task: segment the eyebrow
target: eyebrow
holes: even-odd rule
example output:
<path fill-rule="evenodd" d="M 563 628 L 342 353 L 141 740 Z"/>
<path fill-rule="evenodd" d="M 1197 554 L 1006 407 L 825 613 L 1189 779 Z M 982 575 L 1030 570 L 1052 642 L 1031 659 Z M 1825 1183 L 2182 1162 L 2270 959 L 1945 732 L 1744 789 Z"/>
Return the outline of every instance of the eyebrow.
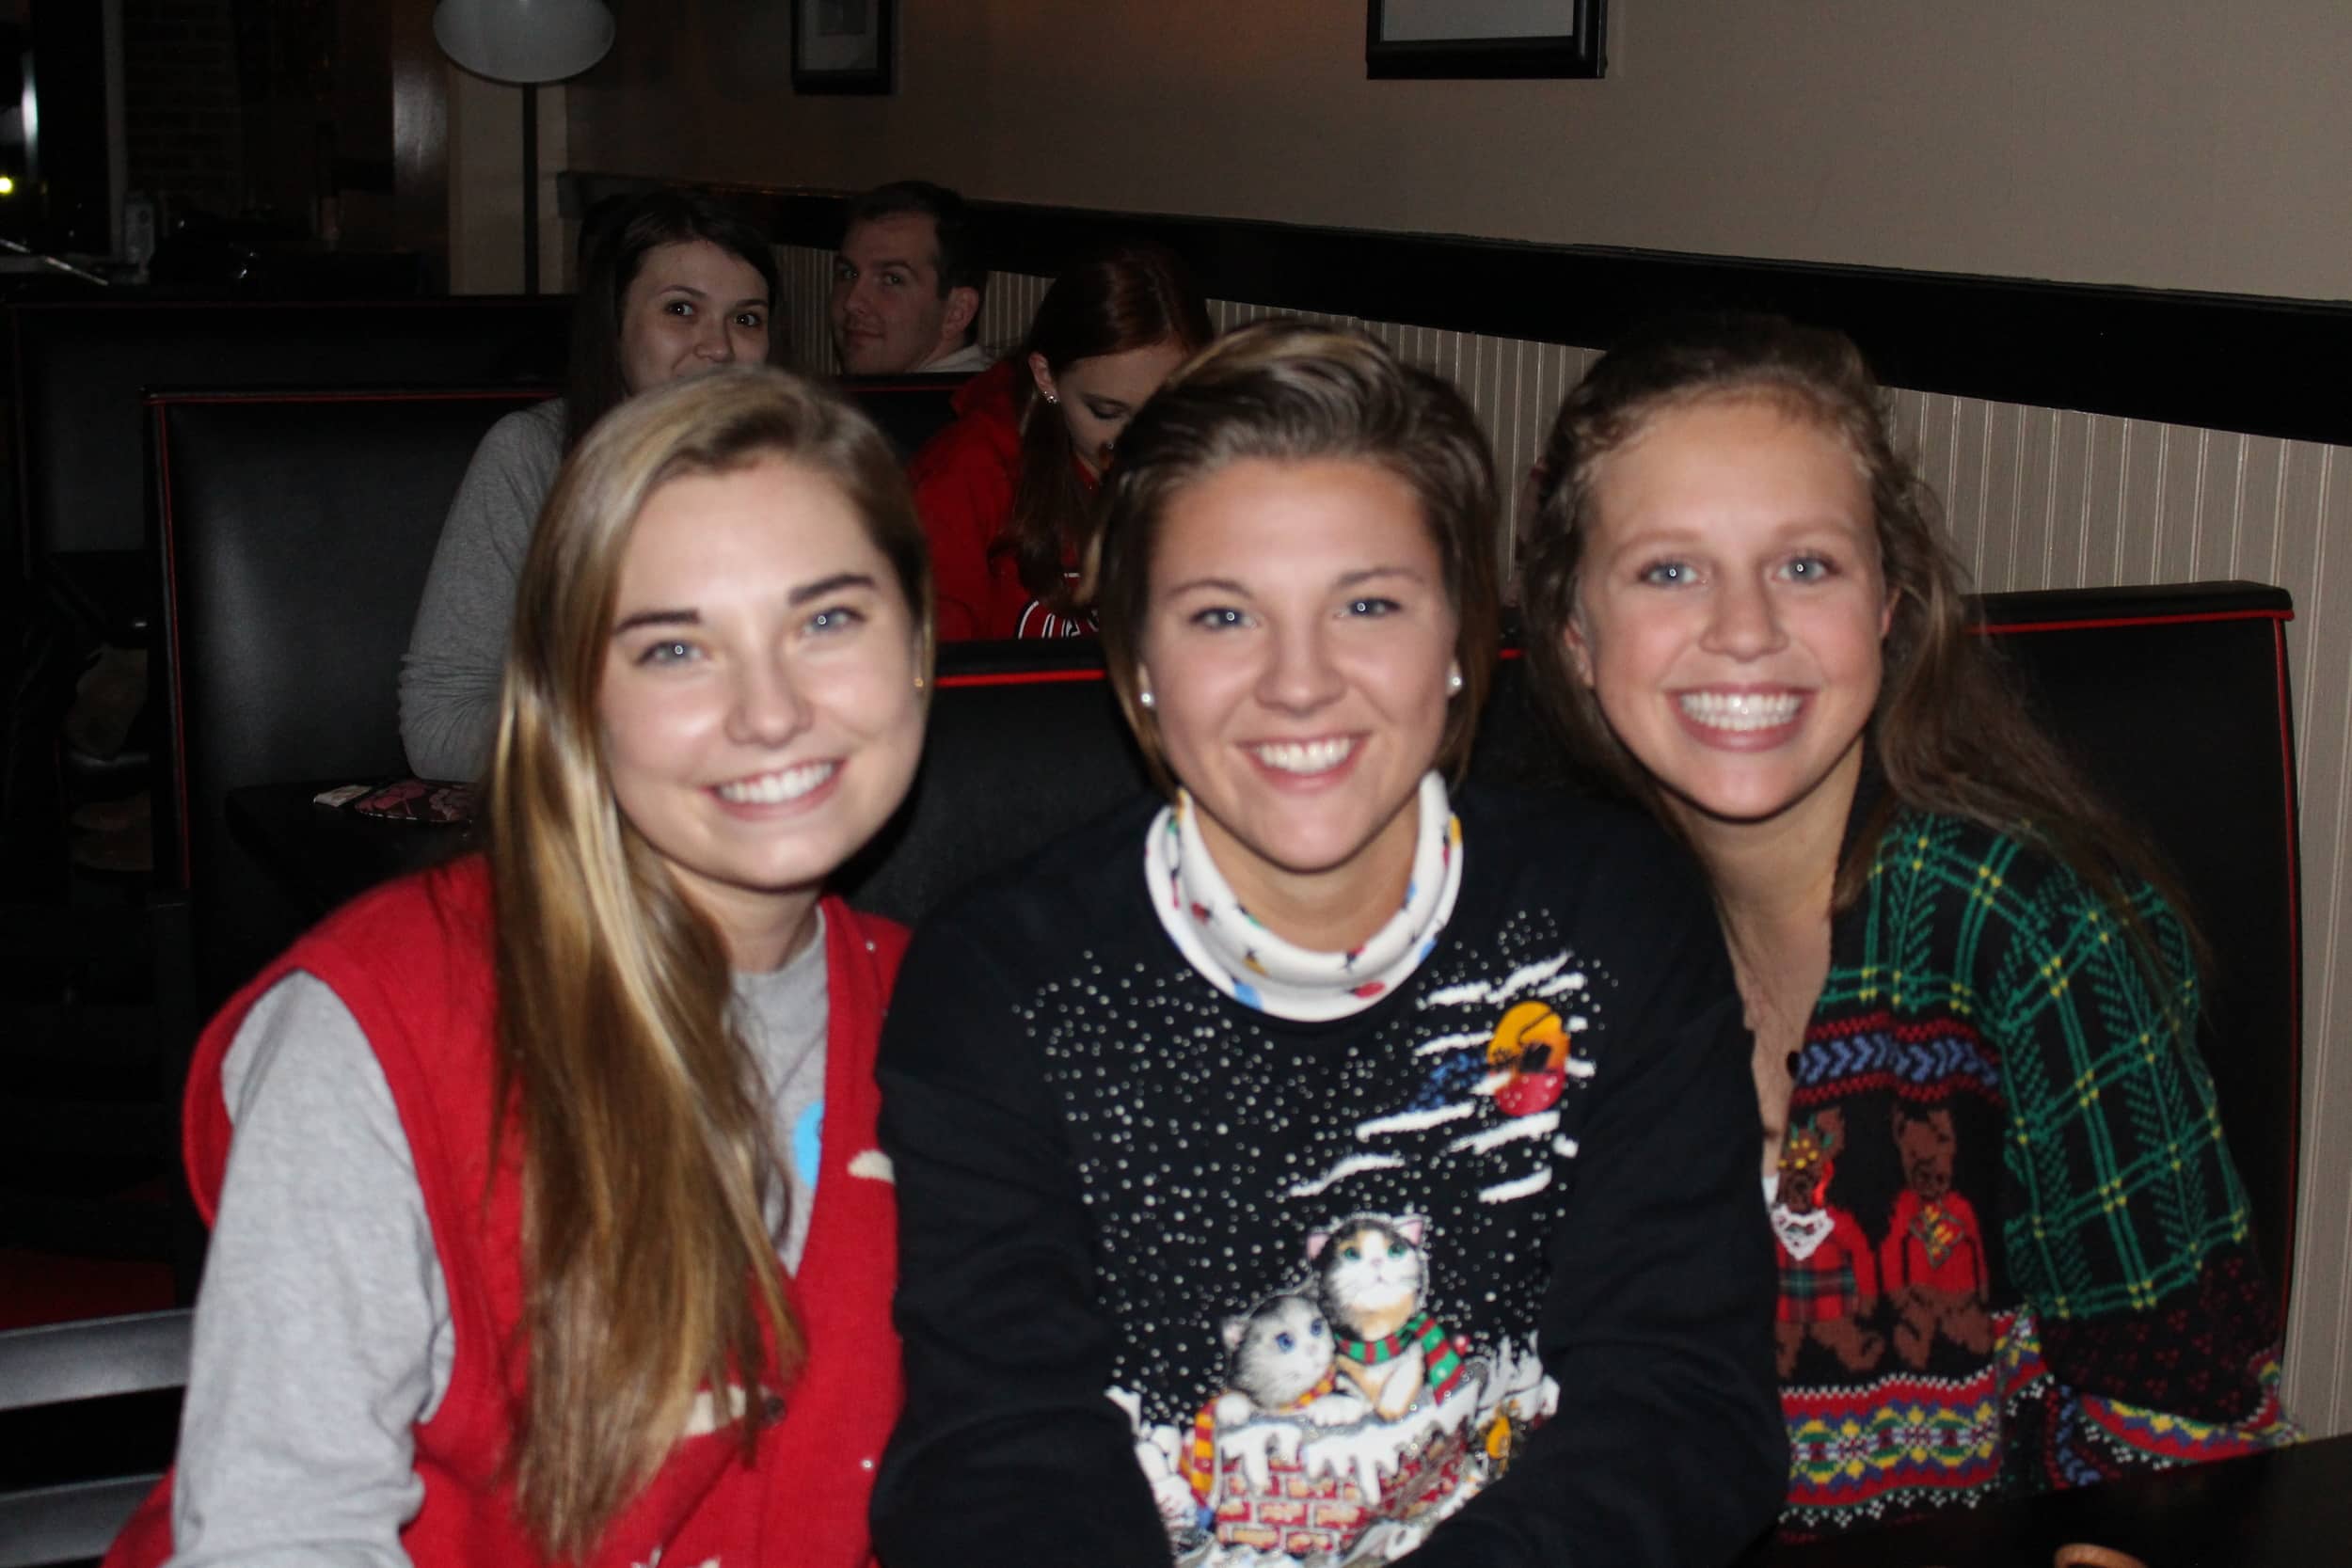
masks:
<path fill-rule="evenodd" d="M 617 637 L 628 631 L 647 626 L 688 626 L 700 624 L 700 612 L 690 609 L 658 610 L 635 612 L 618 621 L 613 627 L 613 635 Z"/>
<path fill-rule="evenodd" d="M 1383 564 L 1344 573 L 1333 580 L 1331 587 L 1342 590 L 1352 589 L 1364 583 L 1387 578 L 1403 578 L 1417 583 L 1426 581 L 1424 574 L 1406 566 Z M 1251 590 L 1237 580 L 1221 578 L 1200 578 L 1170 586 L 1164 592 L 1170 596 L 1201 590 L 1207 590 L 1251 596 Z"/>
<path fill-rule="evenodd" d="M 709 298 L 705 291 L 691 284 L 684 282 L 675 282 L 662 286 L 657 293 L 656 298 L 673 294 L 690 295 L 698 301 Z M 729 308 L 738 309 L 748 306 L 769 307 L 771 302 L 765 294 L 741 296 Z"/>
<path fill-rule="evenodd" d="M 862 588 L 871 590 L 878 588 L 877 580 L 869 573 L 843 572 L 794 588 L 787 596 L 787 605 L 797 607 L 824 596 L 849 589 Z M 635 612 L 617 621 L 613 628 L 613 636 L 650 626 L 693 626 L 702 624 L 699 610 L 689 608 L 650 610 Z"/>
<path fill-rule="evenodd" d="M 787 604 L 797 607 L 818 597 L 852 588 L 875 589 L 878 585 L 870 574 L 859 572 L 842 572 L 793 589 L 787 596 Z"/>

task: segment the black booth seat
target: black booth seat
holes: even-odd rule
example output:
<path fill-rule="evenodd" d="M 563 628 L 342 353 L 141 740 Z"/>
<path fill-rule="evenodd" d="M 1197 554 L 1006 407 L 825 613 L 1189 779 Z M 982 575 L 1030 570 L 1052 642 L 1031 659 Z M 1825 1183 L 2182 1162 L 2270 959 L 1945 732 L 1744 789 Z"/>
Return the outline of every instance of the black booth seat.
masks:
<path fill-rule="evenodd" d="M 167 605 L 162 667 L 174 785 L 159 802 L 159 863 L 190 894 L 200 943 L 199 994 L 217 998 L 344 893 L 413 859 L 430 832 L 391 830 L 336 868 L 302 847 L 311 816 L 299 797 L 292 840 L 230 833 L 226 805 L 230 791 L 285 781 L 381 779 L 403 774 L 394 694 L 399 660 L 447 502 L 481 433 L 525 394 L 347 392 L 158 395 L 148 403 Z M 2283 625 L 2293 610 L 2284 592 L 2249 583 L 1988 596 L 1981 602 L 1989 631 L 2043 720 L 2079 759 L 2094 785 L 2170 867 L 2214 955 L 2205 988 L 2221 1110 L 2253 1202 L 2262 1254 L 2284 1297 L 2293 1243 L 2300 1057 L 2296 811 Z M 850 895 L 882 913 L 916 920 L 959 887 L 1146 786 L 1090 643 L 959 645 L 944 649 L 923 765 L 910 803 L 845 879 Z M 1508 659 L 1485 719 L 1473 775 L 1523 783 L 1565 774 Z"/>
<path fill-rule="evenodd" d="M 141 559 L 144 511 L 138 467 L 142 393 L 157 388 L 541 388 L 562 385 L 568 360 L 569 298 L 470 298 L 329 302 L 168 301 L 120 299 L 16 305 L 7 309 L 19 527 L 25 562 L 120 638 L 151 611 L 154 580 Z"/>
<path fill-rule="evenodd" d="M 396 674 L 444 517 L 475 447 L 494 421 L 548 395 L 545 390 L 458 390 L 158 393 L 146 399 L 155 546 L 164 611 L 154 678 L 161 703 L 165 771 L 155 800 L 156 864 L 164 887 L 190 894 L 198 945 L 198 1000 L 208 1003 L 275 950 L 304 916 L 227 836 L 222 803 L 231 788 L 291 777 L 388 778 L 405 771 L 397 721 Z"/>

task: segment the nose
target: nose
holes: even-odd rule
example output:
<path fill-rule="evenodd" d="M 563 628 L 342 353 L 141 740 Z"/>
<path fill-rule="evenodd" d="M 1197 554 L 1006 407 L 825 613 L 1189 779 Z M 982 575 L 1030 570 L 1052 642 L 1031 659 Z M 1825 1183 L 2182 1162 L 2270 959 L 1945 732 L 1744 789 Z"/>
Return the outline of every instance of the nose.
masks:
<path fill-rule="evenodd" d="M 809 723 L 811 709 L 799 687 L 788 660 L 773 656 L 742 662 L 733 671 L 727 728 L 728 739 L 749 746 L 782 747 L 799 735 Z"/>
<path fill-rule="evenodd" d="M 731 316 L 711 312 L 703 316 L 698 323 L 696 352 L 707 360 L 720 364 L 731 363 L 738 356 L 735 339 L 738 329 Z"/>
<path fill-rule="evenodd" d="M 1776 604 L 1767 583 L 1737 577 L 1727 579 L 1712 598 L 1702 647 L 1738 659 L 1752 659 L 1772 653 L 1785 645 L 1786 638 Z"/>
<path fill-rule="evenodd" d="M 1266 707 L 1293 714 L 1308 714 L 1334 700 L 1343 691 L 1344 681 L 1327 643 L 1326 618 L 1311 613 L 1304 618 L 1277 625 L 1268 640 L 1265 662 L 1258 685 L 1258 700 Z"/>

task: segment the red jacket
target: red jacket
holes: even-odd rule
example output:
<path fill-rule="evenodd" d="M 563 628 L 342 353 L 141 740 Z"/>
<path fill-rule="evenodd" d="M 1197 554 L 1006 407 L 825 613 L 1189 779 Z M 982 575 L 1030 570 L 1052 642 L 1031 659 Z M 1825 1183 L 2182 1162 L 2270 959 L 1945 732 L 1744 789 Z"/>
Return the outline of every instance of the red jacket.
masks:
<path fill-rule="evenodd" d="M 972 378 L 953 397 L 958 419 L 926 444 L 908 466 L 916 506 L 930 545 L 937 597 L 937 633 L 942 641 L 1091 634 L 1091 625 L 1077 626 L 1045 612 L 1022 583 L 1010 552 L 990 552 L 1009 525 L 1020 473 L 1021 439 L 1013 401 L 1017 375 L 1025 372 L 1017 359 L 1006 359 Z"/>
<path fill-rule="evenodd" d="M 246 1012 L 275 981 L 297 968 L 323 979 L 352 1012 L 381 1062 L 412 1151 L 448 1292 L 457 1350 L 446 1396 L 415 1433 L 414 1464 L 424 1489 L 421 1511 L 403 1531 L 403 1546 L 419 1568 L 485 1568 L 541 1561 L 514 1517 L 507 1458 L 528 1359 L 522 1341 L 519 1142 L 511 1134 L 491 1172 L 494 989 L 488 878 L 482 861 L 474 858 L 371 892 L 314 929 L 230 1001 L 199 1039 L 183 1114 L 190 1188 L 210 1221 L 232 1141 L 220 1082 L 223 1060 Z M 906 939 L 902 928 L 825 901 L 829 1023 L 821 1165 L 810 1233 L 788 1295 L 807 1338 L 808 1358 L 746 1466 L 733 1425 L 683 1440 L 580 1568 L 626 1568 L 653 1561 L 857 1568 L 870 1562 L 866 1496 L 899 1402 L 898 1351 L 888 1315 L 895 1275 L 895 1192 L 874 1144 L 879 1098 L 871 1068 L 883 1004 Z M 170 1551 L 168 1477 L 115 1542 L 105 1568 L 159 1563 Z"/>

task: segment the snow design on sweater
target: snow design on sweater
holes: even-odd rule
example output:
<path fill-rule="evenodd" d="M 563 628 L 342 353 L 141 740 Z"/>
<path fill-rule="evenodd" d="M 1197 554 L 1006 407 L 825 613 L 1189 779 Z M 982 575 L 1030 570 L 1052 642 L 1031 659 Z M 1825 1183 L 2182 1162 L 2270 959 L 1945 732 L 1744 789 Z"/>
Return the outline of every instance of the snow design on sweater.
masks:
<path fill-rule="evenodd" d="M 1117 966 L 1086 952 L 1072 981 L 1046 988 L 1025 1016 L 1060 1097 L 1101 1257 L 1106 1309 L 1119 1326 L 1110 1397 L 1130 1417 L 1136 1449 L 1182 1563 L 1249 1563 L 1263 1555 L 1372 1561 L 1406 1549 L 1503 1472 L 1519 1440 L 1557 1406 L 1534 1342 L 1551 1232 L 1586 1096 L 1607 1054 L 1610 977 L 1566 952 L 1548 912 L 1512 913 L 1476 953 L 1446 942 L 1391 995 L 1355 1017 L 1314 1023 L 1273 1019 L 1225 997 L 1187 967 L 1140 959 Z"/>

